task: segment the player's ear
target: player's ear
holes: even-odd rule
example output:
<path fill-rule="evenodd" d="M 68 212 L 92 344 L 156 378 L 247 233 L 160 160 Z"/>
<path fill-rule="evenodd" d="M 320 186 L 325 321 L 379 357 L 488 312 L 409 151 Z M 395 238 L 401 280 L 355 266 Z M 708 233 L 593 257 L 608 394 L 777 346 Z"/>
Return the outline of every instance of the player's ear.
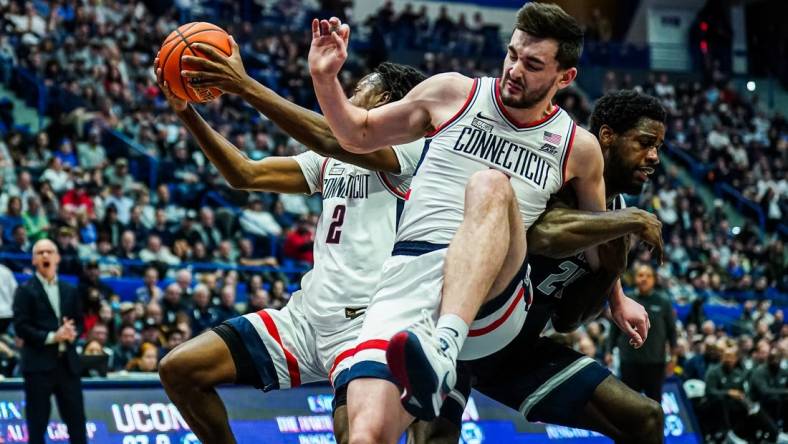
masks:
<path fill-rule="evenodd" d="M 390 102 L 391 98 L 391 93 L 388 91 L 383 91 L 378 95 L 378 99 L 376 105 L 377 106 L 381 106 L 386 104 Z"/>
<path fill-rule="evenodd" d="M 616 135 L 612 128 L 605 124 L 606 125 L 602 125 L 597 136 L 600 143 L 603 148 L 611 145 Z"/>
<path fill-rule="evenodd" d="M 570 85 L 574 80 L 577 76 L 578 70 L 574 67 L 568 69 L 563 71 L 559 79 L 558 85 L 560 89 L 564 88 Z"/>

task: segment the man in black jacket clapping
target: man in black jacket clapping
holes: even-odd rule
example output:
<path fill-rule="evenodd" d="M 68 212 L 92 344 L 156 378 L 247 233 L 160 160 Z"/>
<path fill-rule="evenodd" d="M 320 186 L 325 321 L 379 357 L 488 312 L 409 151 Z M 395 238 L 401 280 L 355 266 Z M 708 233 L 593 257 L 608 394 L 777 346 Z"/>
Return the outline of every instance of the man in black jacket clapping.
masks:
<path fill-rule="evenodd" d="M 81 301 L 74 287 L 58 279 L 57 274 L 60 257 L 56 244 L 47 239 L 41 239 L 34 246 L 32 263 L 36 270 L 35 275 L 16 289 L 13 305 L 15 331 L 24 342 L 21 352 L 21 360 L 26 404 L 25 408 L 30 444 L 44 444 L 44 439 L 51 412 L 51 395 L 55 395 L 59 411 L 67 427 L 71 444 L 87 444 L 82 388 L 81 387 L 79 358 L 74 343 L 81 332 L 83 324 Z"/>

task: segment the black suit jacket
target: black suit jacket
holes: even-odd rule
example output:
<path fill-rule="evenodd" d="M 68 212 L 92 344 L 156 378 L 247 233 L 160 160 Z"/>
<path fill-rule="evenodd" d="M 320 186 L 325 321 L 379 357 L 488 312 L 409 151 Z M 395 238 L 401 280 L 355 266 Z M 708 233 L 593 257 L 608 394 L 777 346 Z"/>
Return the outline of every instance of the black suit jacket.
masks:
<path fill-rule="evenodd" d="M 56 331 L 61 324 L 39 279 L 35 275 L 18 287 L 14 296 L 13 307 L 14 317 L 13 322 L 17 335 L 25 341 L 21 351 L 21 364 L 23 372 L 32 372 L 49 371 L 56 368 L 58 355 L 58 343 L 45 345 L 47 333 Z M 83 317 L 81 300 L 75 287 L 59 279 L 58 283 L 60 295 L 60 315 L 74 320 L 79 336 L 83 328 Z M 70 369 L 75 375 L 80 375 L 80 366 L 79 357 L 74 343 L 67 343 L 66 354 Z"/>

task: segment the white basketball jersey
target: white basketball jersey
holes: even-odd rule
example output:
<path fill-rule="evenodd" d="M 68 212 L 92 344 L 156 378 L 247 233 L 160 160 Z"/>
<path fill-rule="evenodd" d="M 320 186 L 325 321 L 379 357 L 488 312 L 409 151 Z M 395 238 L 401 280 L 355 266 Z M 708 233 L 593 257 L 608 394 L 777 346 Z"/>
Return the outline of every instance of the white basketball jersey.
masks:
<path fill-rule="evenodd" d="M 399 175 L 372 171 L 307 151 L 295 157 L 300 166 L 312 193 L 322 192 L 323 210 L 316 229 L 314 245 L 314 268 L 302 278 L 304 307 L 311 321 L 324 331 L 340 330 L 348 319 L 354 318 L 366 308 L 380 278 L 381 267 L 385 259 L 390 257 L 395 237 L 396 226 L 412 176 L 423 149 L 423 140 L 395 147 L 401 170 Z"/>
<path fill-rule="evenodd" d="M 425 141 L 425 152 L 413 180 L 398 232 L 397 241 L 425 241 L 438 244 L 448 244 L 463 220 L 465 187 L 472 173 L 492 168 L 502 171 L 509 176 L 527 229 L 544 210 L 550 195 L 558 191 L 564 183 L 567 160 L 571 149 L 576 127 L 569 114 L 556 105 L 550 114 L 539 121 L 527 124 L 518 124 L 508 115 L 501 101 L 496 78 L 474 79 L 472 91 L 460 111 L 429 135 Z"/>

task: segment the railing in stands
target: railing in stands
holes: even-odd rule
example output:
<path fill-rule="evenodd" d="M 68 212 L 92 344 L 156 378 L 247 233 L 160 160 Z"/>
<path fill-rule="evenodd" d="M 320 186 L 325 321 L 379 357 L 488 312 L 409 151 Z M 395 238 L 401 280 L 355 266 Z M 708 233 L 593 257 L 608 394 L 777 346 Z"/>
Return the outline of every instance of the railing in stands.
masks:
<path fill-rule="evenodd" d="M 725 197 L 742 213 L 749 216 L 757 221 L 760 229 L 766 233 L 766 216 L 761 206 L 746 197 L 740 192 L 728 183 L 715 183 L 713 187 L 714 193 L 719 196 Z M 675 147 L 665 141 L 665 151 L 689 170 L 694 179 L 702 183 L 710 168 L 685 151 Z M 784 238 L 788 238 L 788 225 L 784 224 L 779 224 L 776 229 L 778 235 Z"/>
<path fill-rule="evenodd" d="M 15 92 L 21 96 L 29 106 L 36 108 L 38 115 L 38 126 L 37 131 L 42 129 L 44 125 L 44 119 L 46 112 L 46 88 L 41 80 L 37 78 L 34 74 L 23 68 L 15 67 L 14 72 Z"/>
<path fill-rule="evenodd" d="M 144 148 L 120 132 L 110 129 L 105 129 L 103 133 L 103 143 L 110 151 L 111 157 L 128 157 L 130 161 L 130 171 L 134 177 L 148 184 L 151 190 L 155 189 L 158 179 L 159 161 L 153 156 L 147 153 Z M 35 107 L 38 113 L 39 126 L 37 130 L 43 130 L 44 120 L 48 107 L 48 96 L 55 95 L 64 97 L 69 96 L 74 97 L 71 93 L 53 85 L 48 92 L 43 82 L 33 73 L 23 68 L 14 66 L 14 92 L 27 102 L 29 106 Z"/>
<path fill-rule="evenodd" d="M 180 269 L 187 268 L 196 271 L 229 270 L 256 272 L 279 272 L 291 277 L 302 274 L 311 269 L 309 267 L 291 264 L 285 264 L 277 267 L 269 266 L 255 266 L 233 265 L 219 263 L 205 262 L 185 262 L 172 265 L 164 264 L 167 268 Z M 100 264 L 112 265 L 117 264 L 125 268 L 130 267 L 145 267 L 152 264 L 146 261 L 100 257 L 98 258 L 80 258 L 80 262 L 86 262 L 94 259 Z M 32 254 L 20 253 L 0 252 L 0 260 L 25 261 L 29 264 L 32 259 Z"/>

